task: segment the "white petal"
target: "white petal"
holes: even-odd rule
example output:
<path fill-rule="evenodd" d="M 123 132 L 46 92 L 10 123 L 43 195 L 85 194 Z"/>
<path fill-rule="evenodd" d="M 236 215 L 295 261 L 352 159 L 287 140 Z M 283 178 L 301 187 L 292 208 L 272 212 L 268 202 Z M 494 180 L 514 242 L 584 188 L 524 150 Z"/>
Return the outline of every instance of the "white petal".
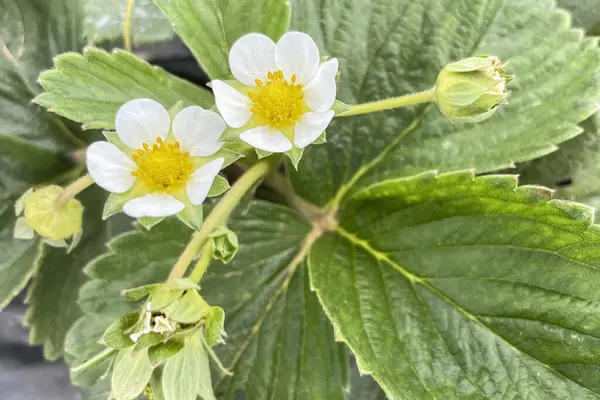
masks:
<path fill-rule="evenodd" d="M 308 112 L 300 116 L 300 117 L 295 126 L 294 141 L 295 146 L 299 148 L 303 148 L 314 142 L 325 130 L 331 121 L 335 113 L 331 110 L 321 113 Z"/>
<path fill-rule="evenodd" d="M 264 126 L 251 129 L 244 132 L 240 135 L 240 139 L 254 147 L 264 151 L 279 153 L 288 151 L 292 148 L 292 144 L 286 136 L 281 132 L 275 129 Z"/>
<path fill-rule="evenodd" d="M 338 59 L 331 59 L 320 66 L 315 76 L 304 88 L 304 101 L 309 108 L 316 112 L 323 112 L 330 109 L 333 105 L 336 97 L 336 84 L 335 79 L 338 69 Z"/>
<path fill-rule="evenodd" d="M 224 162 L 224 158 L 218 158 L 198 168 L 192 175 L 186 186 L 186 192 L 191 203 L 195 205 L 202 204 L 206 198 L 216 176 L 219 172 Z"/>
<path fill-rule="evenodd" d="M 181 202 L 168 194 L 162 193 L 152 193 L 141 197 L 133 199 L 125 203 L 123 207 L 124 213 L 134 218 L 147 217 L 165 217 L 177 214 L 184 209 L 185 205 Z"/>
<path fill-rule="evenodd" d="M 276 46 L 275 57 L 278 69 L 282 70 L 284 76 L 287 80 L 291 80 L 292 75 L 296 75 L 297 82 L 301 84 L 306 84 L 314 77 L 318 69 L 320 61 L 319 51 L 315 42 L 309 35 L 299 32 L 288 32 L 279 40 Z"/>
<path fill-rule="evenodd" d="M 256 86 L 255 80 L 259 79 L 266 83 L 268 72 L 272 72 L 276 70 L 275 57 L 275 44 L 271 39 L 264 35 L 255 33 L 251 33 L 244 36 L 237 40 L 231 48 L 229 58 L 230 68 L 234 77 L 240 82 L 248 86 Z"/>
<path fill-rule="evenodd" d="M 251 111 L 252 103 L 250 99 L 239 92 L 225 82 L 218 80 L 214 80 L 212 83 L 212 88 L 214 93 L 216 105 L 220 113 L 225 121 L 230 127 L 237 128 L 244 126 L 251 119 L 252 115 Z"/>
<path fill-rule="evenodd" d="M 141 149 L 144 142 L 151 144 L 155 143 L 158 137 L 166 139 L 168 135 L 170 127 L 170 117 L 167 111 L 162 105 L 155 101 L 150 99 L 135 99 L 124 104 L 119 110 L 117 114 L 115 124 L 117 133 L 120 139 L 128 146 L 135 149 Z"/>
<path fill-rule="evenodd" d="M 119 193 L 123 193 L 130 189 L 136 179 L 132 174 L 137 168 L 135 163 L 125 154 L 114 145 L 107 142 L 93 142 L 87 149 L 86 158 L 86 162 L 89 173 L 97 184 L 104 189 L 110 192 Z"/>
<path fill-rule="evenodd" d="M 198 106 L 186 107 L 178 113 L 173 122 L 172 128 L 174 137 L 180 144 L 183 151 L 189 152 L 192 156 L 199 157 L 209 156 L 213 154 L 221 148 L 223 144 L 218 141 L 226 126 L 222 117 L 214 112 L 205 110 Z"/>

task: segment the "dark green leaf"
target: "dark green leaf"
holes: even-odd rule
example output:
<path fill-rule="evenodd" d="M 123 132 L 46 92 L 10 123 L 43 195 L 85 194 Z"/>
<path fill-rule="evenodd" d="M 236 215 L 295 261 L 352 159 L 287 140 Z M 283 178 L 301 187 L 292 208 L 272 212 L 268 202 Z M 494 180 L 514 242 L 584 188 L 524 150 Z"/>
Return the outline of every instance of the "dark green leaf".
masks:
<path fill-rule="evenodd" d="M 245 34 L 255 32 L 262 33 L 276 40 L 287 31 L 290 17 L 290 5 L 289 0 L 257 0 L 235 1 L 205 0 L 194 1 L 184 0 L 154 0 L 171 21 L 176 32 L 180 35 L 196 57 L 205 72 L 212 78 L 227 78 L 231 76 L 229 69 L 228 58 L 229 49 L 238 38 Z"/>
<path fill-rule="evenodd" d="M 356 200 L 343 212 L 339 229 L 316 242 L 310 254 L 311 281 L 340 336 L 355 352 L 360 370 L 373 374 L 391 399 L 429 399 L 440 398 L 485 399 L 526 398 L 532 393 L 543 399 L 600 399 L 598 377 L 600 322 L 598 317 L 600 276 L 600 228 L 592 224 L 593 210 L 580 204 L 551 199 L 551 190 L 534 186 L 518 186 L 515 176 L 492 175 L 475 178 L 471 171 L 440 175 L 428 173 L 411 178 L 387 181 L 359 192 Z"/>
<path fill-rule="evenodd" d="M 156 366 L 166 361 L 175 355 L 183 349 L 185 345 L 184 339 L 171 339 L 166 342 L 154 345 L 148 349 L 148 354 L 152 365 Z"/>
<path fill-rule="evenodd" d="M 445 119 L 433 105 L 415 106 L 363 116 L 337 118 L 328 128 L 327 144 L 307 148 L 298 172 L 292 175 L 297 192 L 307 200 L 322 205 L 336 198 L 336 203 L 357 188 L 391 177 L 409 176 L 430 169 L 450 170 L 475 168 L 479 173 L 509 167 L 516 163 L 536 158 L 556 150 L 556 145 L 580 133 L 576 125 L 594 112 L 598 98 L 600 55 L 595 39 L 585 38 L 578 31 L 571 29 L 568 14 L 554 9 L 553 0 L 502 1 L 498 0 L 369 0 L 331 1 L 299 0 L 294 3 L 291 28 L 309 33 L 318 42 L 322 54 L 340 59 L 339 99 L 349 104 L 361 103 L 428 89 L 434 85 L 439 71 L 447 63 L 481 53 L 499 56 L 504 61 L 510 61 L 510 71 L 517 77 L 509 86 L 511 93 L 508 104 L 489 120 L 478 124 L 453 124 Z"/>

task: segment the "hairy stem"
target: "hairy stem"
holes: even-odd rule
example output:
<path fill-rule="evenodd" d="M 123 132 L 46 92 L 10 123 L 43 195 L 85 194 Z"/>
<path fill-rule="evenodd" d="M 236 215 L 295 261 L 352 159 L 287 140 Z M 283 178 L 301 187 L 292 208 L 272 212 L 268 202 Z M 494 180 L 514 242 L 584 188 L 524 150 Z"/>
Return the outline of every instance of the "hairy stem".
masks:
<path fill-rule="evenodd" d="M 88 187 L 95 183 L 93 179 L 90 174 L 86 174 L 73 182 L 65 188 L 56 200 L 56 206 L 60 207 L 64 206 L 67 202 L 73 198 Z"/>
<path fill-rule="evenodd" d="M 435 100 L 435 93 L 433 88 L 422 92 L 408 94 L 403 96 L 386 99 L 362 104 L 356 105 L 352 105 L 350 110 L 341 113 L 335 116 L 337 117 L 343 117 L 364 114 L 380 111 L 398 108 L 416 104 L 434 102 Z"/>
<path fill-rule="evenodd" d="M 206 271 L 212 259 L 213 245 L 212 241 L 208 241 L 205 246 L 199 259 L 191 273 L 189 279 L 195 282 L 199 282 Z"/>
<path fill-rule="evenodd" d="M 136 0 L 128 0 L 127 2 L 125 15 L 123 24 L 123 28 L 124 46 L 127 51 L 132 52 L 132 36 L 131 27 L 132 23 L 133 11 L 135 6 Z"/>
<path fill-rule="evenodd" d="M 106 348 L 106 349 L 92 357 L 85 362 L 71 369 L 71 373 L 76 373 L 87 369 L 93 366 L 98 364 L 103 361 L 117 351 L 116 349 Z"/>
<path fill-rule="evenodd" d="M 195 233 L 171 271 L 168 279 L 171 280 L 182 277 L 190 264 L 208 240 L 210 234 L 217 228 L 225 222 L 231 213 L 244 196 L 253 186 L 270 172 L 271 168 L 277 165 L 280 159 L 278 156 L 272 156 L 261 160 L 255 164 L 241 176 L 217 204 L 203 223 L 202 231 Z"/>

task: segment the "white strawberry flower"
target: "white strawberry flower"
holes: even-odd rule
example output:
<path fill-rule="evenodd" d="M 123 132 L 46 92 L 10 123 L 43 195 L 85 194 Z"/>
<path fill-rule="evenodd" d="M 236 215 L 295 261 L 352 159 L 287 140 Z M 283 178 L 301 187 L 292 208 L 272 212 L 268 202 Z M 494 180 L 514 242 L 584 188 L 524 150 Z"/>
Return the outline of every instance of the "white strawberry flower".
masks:
<path fill-rule="evenodd" d="M 335 111 L 331 110 L 336 98 L 336 76 L 338 69 L 338 59 L 331 59 L 322 63 L 317 46 L 309 35 L 299 32 L 287 32 L 276 44 L 266 36 L 254 33 L 243 36 L 232 46 L 229 57 L 230 68 L 236 81 L 213 80 L 212 84 L 217 108 L 230 128 L 239 128 L 241 140 L 261 150 L 269 152 L 286 152 L 295 147 L 301 149 L 316 141 L 332 120 Z"/>
<path fill-rule="evenodd" d="M 109 142 L 95 142 L 88 147 L 86 161 L 89 172 L 96 183 L 107 191 L 118 194 L 123 194 L 127 200 L 123 206 L 123 212 L 132 217 L 164 217 L 180 213 L 188 205 L 200 205 L 206 199 L 212 184 L 224 163 L 224 158 L 214 156 L 223 144 L 218 141 L 226 126 L 222 118 L 217 114 L 197 106 L 188 107 L 181 110 L 172 121 L 168 111 L 159 103 L 150 99 L 135 99 L 124 104 L 117 113 L 115 124 L 117 137 Z"/>

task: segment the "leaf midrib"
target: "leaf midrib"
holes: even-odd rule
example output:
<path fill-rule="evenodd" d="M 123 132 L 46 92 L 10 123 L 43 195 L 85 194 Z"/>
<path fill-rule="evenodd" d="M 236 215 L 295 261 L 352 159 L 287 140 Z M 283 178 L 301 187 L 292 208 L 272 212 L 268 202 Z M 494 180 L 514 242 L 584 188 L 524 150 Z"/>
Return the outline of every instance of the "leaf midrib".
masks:
<path fill-rule="evenodd" d="M 384 261 L 390 266 L 401 274 L 414 287 L 415 283 L 419 283 L 431 293 L 436 296 L 461 314 L 492 334 L 508 346 L 515 352 L 525 357 L 533 359 L 545 368 L 552 374 L 560 375 L 564 378 L 596 396 L 600 394 L 584 386 L 552 368 L 551 366 L 517 348 L 492 329 L 491 329 L 476 316 L 465 309 L 456 303 L 439 290 L 421 278 L 411 273 L 392 260 L 385 254 L 372 247 L 366 242 L 339 227 L 338 227 L 335 232 L 343 239 L 347 241 L 350 245 L 354 247 L 358 246 L 371 255 L 374 259 Z M 441 334 L 440 337 L 445 343 L 445 340 Z M 461 365 L 457 363 L 457 366 L 462 369 Z M 431 310 L 428 305 L 426 309 Z"/>

